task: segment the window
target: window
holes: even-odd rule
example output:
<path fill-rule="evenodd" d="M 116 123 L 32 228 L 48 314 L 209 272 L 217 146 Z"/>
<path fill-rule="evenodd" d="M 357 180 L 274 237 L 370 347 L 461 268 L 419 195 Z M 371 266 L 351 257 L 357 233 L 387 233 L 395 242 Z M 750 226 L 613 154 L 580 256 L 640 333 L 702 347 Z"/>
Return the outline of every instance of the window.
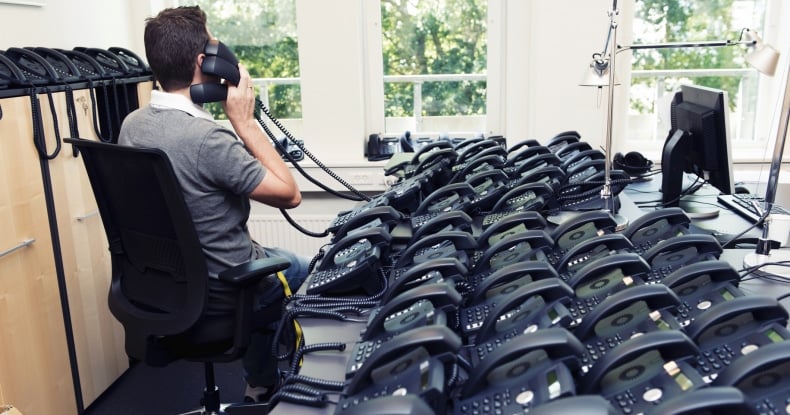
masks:
<path fill-rule="evenodd" d="M 681 84 L 692 83 L 727 90 L 730 101 L 730 126 L 735 160 L 740 157 L 761 158 L 761 154 L 740 151 L 748 149 L 756 150 L 765 148 L 775 127 L 767 128 L 773 117 L 758 117 L 761 112 L 775 112 L 777 95 L 760 92 L 759 85 L 763 76 L 747 64 L 744 58 L 749 50 L 742 46 L 720 47 L 654 49 L 634 50 L 631 60 L 632 66 L 627 137 L 631 146 L 659 152 L 669 130 L 669 103 Z M 766 9 L 773 0 L 693 0 L 685 1 L 646 0 L 635 2 L 633 44 L 720 40 L 738 40 L 743 27 L 754 30 L 765 39 Z"/>
<path fill-rule="evenodd" d="M 486 100 L 486 22 L 487 0 L 381 0 L 381 21 L 385 111 L 385 130 L 393 134 L 407 131 L 444 133 L 457 132 L 482 132 L 485 128 Z"/>
<path fill-rule="evenodd" d="M 298 46 L 296 33 L 295 0 L 180 0 L 179 5 L 199 5 L 208 15 L 208 25 L 212 35 L 231 48 L 239 60 L 247 68 L 255 82 L 260 88 L 261 99 L 276 118 L 283 119 L 301 118 L 301 96 L 299 78 Z M 226 117 L 217 104 L 212 104 L 207 108 L 219 119 Z"/>

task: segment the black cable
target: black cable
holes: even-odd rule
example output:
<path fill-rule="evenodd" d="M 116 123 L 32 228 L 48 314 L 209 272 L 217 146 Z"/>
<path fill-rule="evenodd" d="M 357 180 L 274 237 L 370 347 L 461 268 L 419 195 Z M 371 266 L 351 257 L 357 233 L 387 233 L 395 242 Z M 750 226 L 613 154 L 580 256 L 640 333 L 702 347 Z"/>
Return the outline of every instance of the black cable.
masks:
<path fill-rule="evenodd" d="M 280 211 L 282 215 L 286 220 L 292 226 L 304 234 L 312 237 L 321 238 L 329 236 L 331 233 L 328 228 L 322 232 L 314 232 L 307 229 L 298 224 L 290 215 L 285 209 L 281 208 L 280 207 Z"/>
<path fill-rule="evenodd" d="M 741 237 L 756 227 L 762 224 L 765 220 L 770 212 L 764 212 L 762 216 L 758 220 L 758 221 L 753 224 L 740 233 L 733 237 L 722 245 L 721 244 L 722 248 L 726 248 L 726 247 L 734 242 L 738 241 Z"/>
<path fill-rule="evenodd" d="M 356 201 L 368 201 L 371 199 L 359 191 L 341 178 L 319 160 L 282 125 L 271 113 L 261 100 L 256 97 L 256 102 L 263 113 L 277 126 L 279 130 L 309 158 L 326 173 L 335 180 L 360 198 L 361 199 L 349 199 Z M 276 138 L 261 119 L 258 119 L 259 122 L 280 151 L 285 155 L 303 176 L 326 191 L 344 198 L 349 197 L 333 190 L 322 184 L 307 174 L 293 159 L 282 144 Z"/>

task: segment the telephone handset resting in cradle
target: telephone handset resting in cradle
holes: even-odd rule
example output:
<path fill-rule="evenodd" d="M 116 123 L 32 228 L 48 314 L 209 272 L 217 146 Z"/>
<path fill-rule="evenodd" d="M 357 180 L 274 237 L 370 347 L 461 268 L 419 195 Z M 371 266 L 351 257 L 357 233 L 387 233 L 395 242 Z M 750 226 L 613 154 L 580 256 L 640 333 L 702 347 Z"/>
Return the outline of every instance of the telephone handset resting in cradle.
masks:
<path fill-rule="evenodd" d="M 348 293 L 361 290 L 369 296 L 378 292 L 383 288 L 383 277 L 377 278 L 382 259 L 386 254 L 392 236 L 384 229 L 376 227 L 357 232 L 353 232 L 330 247 L 315 271 L 311 273 L 306 291 L 308 295 L 327 293 Z"/>
<path fill-rule="evenodd" d="M 773 408 L 780 413 L 790 411 L 790 342 L 786 341 L 764 346 L 735 361 L 712 382 L 712 386 L 720 387 L 725 386 L 736 387 L 743 392 L 747 401 L 756 409 Z"/>
<path fill-rule="evenodd" d="M 234 85 L 238 85 L 240 78 L 240 73 L 238 67 L 238 60 L 229 48 L 221 42 L 214 40 L 209 40 L 206 44 L 204 50 L 205 57 L 201 66 L 201 71 L 207 74 L 214 75 Z M 193 102 L 200 104 L 204 103 L 224 101 L 227 97 L 227 85 L 219 83 L 201 83 L 190 86 L 190 95 Z"/>
<path fill-rule="evenodd" d="M 578 359 L 583 347 L 573 335 L 563 328 L 552 328 L 538 331 L 518 342 L 510 342 L 493 351 L 471 371 L 469 378 L 454 401 L 454 414 L 458 415 L 472 413 L 472 409 L 489 404 L 498 408 L 503 413 L 524 413 L 546 402 L 575 395 L 576 389 L 572 373 L 578 368 Z"/>

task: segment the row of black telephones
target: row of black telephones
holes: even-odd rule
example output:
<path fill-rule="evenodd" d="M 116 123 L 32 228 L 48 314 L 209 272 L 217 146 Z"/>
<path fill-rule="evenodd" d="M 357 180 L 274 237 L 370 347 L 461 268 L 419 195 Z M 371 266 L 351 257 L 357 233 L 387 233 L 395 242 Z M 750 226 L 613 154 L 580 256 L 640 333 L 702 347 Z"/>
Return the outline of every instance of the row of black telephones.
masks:
<path fill-rule="evenodd" d="M 418 158 L 394 172 L 402 179 L 388 191 L 350 211 L 340 213 L 333 227 L 334 236 L 307 282 L 307 295 L 327 299 L 327 307 L 335 307 L 344 300 L 372 299 L 373 305 L 359 340 L 352 348 L 336 413 L 361 413 L 376 403 L 432 413 L 537 412 L 543 408 L 576 408 L 581 413 L 669 413 L 725 407 L 732 413 L 754 413 L 756 405 L 784 407 L 788 398 L 790 347 L 786 310 L 773 298 L 746 295 L 739 288 L 740 275 L 720 257 L 723 248 L 713 236 L 692 233 L 689 218 L 677 207 L 648 212 L 621 231 L 610 214 L 599 210 L 583 211 L 556 226 L 546 220 L 548 203 L 527 204 L 526 209 L 494 209 L 509 189 L 486 201 L 489 187 L 476 188 L 462 179 L 490 171 L 517 170 L 516 165 L 486 159 L 494 168 L 474 172 L 475 157 L 453 147 L 454 156 L 434 156 L 430 168 L 414 168 L 429 157 Z M 577 141 L 569 140 L 546 152 L 529 149 L 538 146 L 525 144 L 521 150 L 546 159 Z M 585 403 L 579 407 L 579 395 L 604 397 L 595 404 L 613 410 L 606 412 Z M 502 154 L 494 145 L 485 144 L 479 152 Z M 531 187 L 532 194 L 539 193 L 536 183 L 520 183 Z M 433 152 L 451 154 L 445 147 L 437 146 Z M 577 153 L 590 150 L 575 146 Z"/>
<path fill-rule="evenodd" d="M 0 88 L 59 85 L 90 80 L 105 80 L 133 76 L 145 76 L 151 74 L 150 70 L 142 59 L 130 50 L 119 47 L 111 47 L 107 49 L 79 47 L 70 50 L 41 47 L 29 47 L 23 48 L 13 47 L 0 52 Z"/>

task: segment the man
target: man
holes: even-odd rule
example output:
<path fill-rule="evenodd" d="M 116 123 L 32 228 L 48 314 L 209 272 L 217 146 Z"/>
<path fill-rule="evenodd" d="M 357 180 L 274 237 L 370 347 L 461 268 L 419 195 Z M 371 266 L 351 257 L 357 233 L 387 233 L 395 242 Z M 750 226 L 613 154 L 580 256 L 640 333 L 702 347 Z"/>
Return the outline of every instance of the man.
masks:
<path fill-rule="evenodd" d="M 290 171 L 253 116 L 255 92 L 251 77 L 242 64 L 238 65 L 241 76 L 238 85 L 228 85 L 227 100 L 221 103 L 234 132 L 215 123 L 211 115 L 191 100 L 189 85 L 221 81 L 201 72 L 205 45 L 211 39 L 205 13 L 198 7 L 179 7 L 163 10 L 155 17 L 147 19 L 144 34 L 146 58 L 162 91 L 152 91 L 150 104 L 133 112 L 124 120 L 119 137 L 119 144 L 140 147 L 159 148 L 168 155 L 180 183 L 202 245 L 210 276 L 215 277 L 222 269 L 265 256 L 281 256 L 290 260 L 291 265 L 284 273 L 290 289 L 294 291 L 303 283 L 308 270 L 307 260 L 280 249 L 262 247 L 251 240 L 246 224 L 250 211 L 250 199 L 278 208 L 294 208 L 301 203 L 301 194 Z M 276 364 L 271 352 L 271 335 L 255 334 L 244 359 L 245 377 L 248 384 L 248 398 L 254 400 L 272 393 L 277 381 Z M 284 288 L 279 284 L 258 290 L 258 307 L 279 307 L 284 297 Z"/>

